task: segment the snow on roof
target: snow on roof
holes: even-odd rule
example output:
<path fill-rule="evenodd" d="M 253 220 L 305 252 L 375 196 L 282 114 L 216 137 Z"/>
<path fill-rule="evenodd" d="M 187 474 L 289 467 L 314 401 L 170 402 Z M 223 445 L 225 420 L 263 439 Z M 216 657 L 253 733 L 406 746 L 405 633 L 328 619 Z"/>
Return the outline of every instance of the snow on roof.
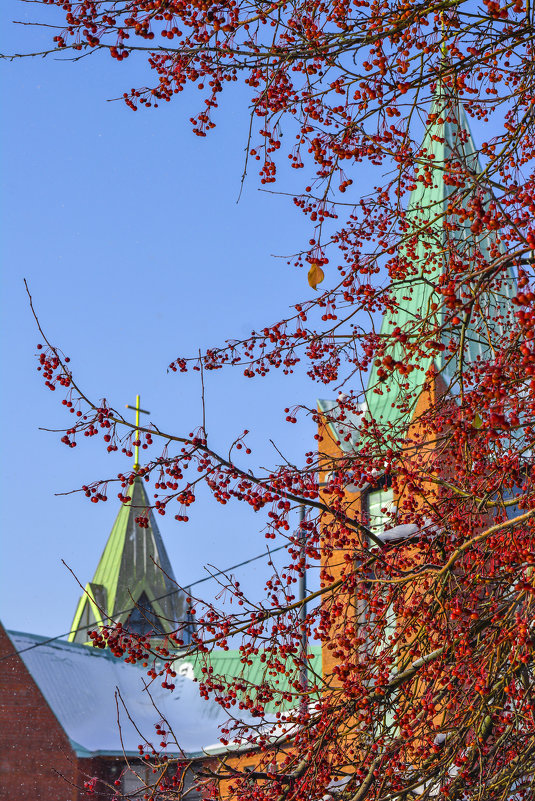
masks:
<path fill-rule="evenodd" d="M 346 409 L 343 404 L 346 396 L 340 394 L 338 400 L 328 399 L 317 399 L 318 410 L 324 415 L 328 426 L 342 450 L 346 452 L 355 452 L 359 437 L 359 431 L 363 417 L 367 411 L 366 402 L 358 403 L 353 399 Z"/>
<path fill-rule="evenodd" d="M 382 542 L 386 544 L 414 538 L 419 535 L 428 536 L 433 536 L 437 534 L 438 530 L 436 525 L 433 521 L 426 519 L 421 527 L 411 523 L 398 525 L 379 533 L 376 535 Z"/>
<path fill-rule="evenodd" d="M 403 524 L 391 528 L 377 534 L 376 535 L 383 543 L 394 542 L 411 538 L 420 533 L 420 530 L 418 526 L 414 524 Z"/>
<path fill-rule="evenodd" d="M 144 688 L 149 681 L 145 670 L 116 658 L 107 652 L 64 641 L 46 642 L 46 638 L 15 632 L 8 633 L 17 651 L 23 651 L 20 656 L 69 739 L 78 756 L 107 755 L 138 754 L 138 747 L 143 741 L 141 734 L 160 752 L 177 753 L 177 746 L 171 741 L 166 750 L 160 747 L 161 737 L 156 735 L 154 725 L 166 719 L 186 757 L 198 756 L 221 749 L 220 726 L 228 721 L 228 716 L 217 703 L 202 699 L 190 671 L 180 671 L 174 680 L 175 688 L 172 692 L 161 687 L 161 678 L 151 682 L 148 693 Z M 128 710 L 128 715 L 116 694 L 117 689 Z M 140 735 L 128 717 L 135 721 Z"/>

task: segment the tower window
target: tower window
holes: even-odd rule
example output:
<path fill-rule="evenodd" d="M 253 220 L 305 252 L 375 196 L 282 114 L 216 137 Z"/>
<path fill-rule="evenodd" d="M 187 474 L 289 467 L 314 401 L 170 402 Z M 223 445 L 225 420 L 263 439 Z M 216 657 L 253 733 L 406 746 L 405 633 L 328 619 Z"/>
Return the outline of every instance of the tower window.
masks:
<path fill-rule="evenodd" d="M 142 635 L 146 635 L 152 633 L 158 634 L 162 632 L 162 625 L 150 602 L 148 596 L 143 591 L 125 624 L 125 628 L 131 633 Z"/>
<path fill-rule="evenodd" d="M 368 491 L 365 497 L 365 510 L 370 530 L 376 534 L 380 533 L 391 526 L 391 519 L 390 515 L 395 508 L 391 479 L 388 475 L 380 481 L 377 487 Z"/>

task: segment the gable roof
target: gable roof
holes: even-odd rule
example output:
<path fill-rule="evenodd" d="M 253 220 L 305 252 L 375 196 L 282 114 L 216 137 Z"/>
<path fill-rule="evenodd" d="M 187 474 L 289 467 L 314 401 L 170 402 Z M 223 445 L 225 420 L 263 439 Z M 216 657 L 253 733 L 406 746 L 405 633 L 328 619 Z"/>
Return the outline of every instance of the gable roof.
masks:
<path fill-rule="evenodd" d="M 146 671 L 112 656 L 110 652 L 64 641 L 46 642 L 46 638 L 17 632 L 7 632 L 25 665 L 68 738 L 77 755 L 83 757 L 102 755 L 122 755 L 139 756 L 138 745 L 142 743 L 142 738 L 130 720 L 130 716 L 143 736 L 159 751 L 161 738 L 155 734 L 155 725 L 163 719 L 167 720 L 175 733 L 180 747 L 188 757 L 201 756 L 208 749 L 219 748 L 220 726 L 229 718 L 217 703 L 201 699 L 197 685 L 185 672 L 177 674 L 173 692 L 161 688 L 161 679 L 150 683 Z M 177 746 L 171 743 L 164 752 L 177 754 Z"/>

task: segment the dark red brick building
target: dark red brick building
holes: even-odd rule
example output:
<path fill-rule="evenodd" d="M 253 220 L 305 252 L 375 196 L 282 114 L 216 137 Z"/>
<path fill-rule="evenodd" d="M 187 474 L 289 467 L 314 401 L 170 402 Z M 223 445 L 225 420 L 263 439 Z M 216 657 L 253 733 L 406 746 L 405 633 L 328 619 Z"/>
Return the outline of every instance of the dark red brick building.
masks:
<path fill-rule="evenodd" d="M 0 788 L 0 800 L 5 801 L 84 801 L 89 798 L 110 799 L 117 792 L 132 793 L 153 780 L 152 767 L 139 759 L 138 745 L 145 740 L 154 745 L 155 750 L 177 757 L 178 749 L 171 735 L 166 750 L 160 747 L 162 737 L 155 732 L 157 724 L 167 721 L 184 751 L 182 756 L 197 763 L 222 749 L 219 730 L 223 715 L 221 708 L 200 698 L 190 663 L 185 663 L 172 693 L 164 690 L 158 682 L 151 684 L 150 695 L 143 689 L 148 680 L 146 671 L 115 658 L 109 652 L 63 641 L 48 641 L 43 637 L 7 631 L 0 625 Z M 190 792 L 187 797 L 193 801 L 199 796 Z M 129 718 L 136 721 L 138 732 Z M 95 787 L 96 795 L 87 790 Z"/>

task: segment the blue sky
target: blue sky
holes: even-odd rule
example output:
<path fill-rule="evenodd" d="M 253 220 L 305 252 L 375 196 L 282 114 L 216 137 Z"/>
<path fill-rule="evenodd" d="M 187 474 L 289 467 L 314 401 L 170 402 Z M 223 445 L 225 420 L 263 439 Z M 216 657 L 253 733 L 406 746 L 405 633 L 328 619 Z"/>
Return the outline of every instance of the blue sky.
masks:
<path fill-rule="evenodd" d="M 60 560 L 64 558 L 83 584 L 91 578 L 119 505 L 111 492 L 108 504 L 89 504 L 81 494 L 57 495 L 100 477 L 112 477 L 127 467 L 124 455 L 107 456 L 100 439 L 67 450 L 56 435 L 39 430 L 68 425 L 58 398 L 44 388 L 35 368 L 35 346 L 39 340 L 22 281 L 27 278 L 39 316 L 49 338 L 69 355 L 79 383 L 92 398 L 106 397 L 117 409 L 134 401 L 137 392 L 159 428 L 185 434 L 201 422 L 199 374 L 167 374 L 166 367 L 175 356 L 191 354 L 285 317 L 291 304 L 312 296 L 304 271 L 287 266 L 285 256 L 301 249 L 311 235 L 304 218 L 289 198 L 262 191 L 252 171 L 238 203 L 249 119 L 247 91 L 237 83 L 224 93 L 214 129 L 205 140 L 192 135 L 189 117 L 199 109 L 199 94 L 193 89 L 155 110 L 132 112 L 121 102 L 108 102 L 131 87 L 150 81 L 148 68 L 133 56 L 120 65 L 103 55 L 74 62 L 37 58 L 1 62 L 3 93 L 2 158 L 2 313 L 0 321 L 3 375 L 0 412 L 2 444 L 2 540 L 0 616 L 7 627 L 50 635 L 68 630 L 80 589 Z M 299 372 L 288 378 L 275 373 L 262 380 L 245 379 L 239 369 L 207 374 L 207 428 L 215 446 L 224 450 L 245 427 L 251 431 L 254 464 L 270 465 L 279 461 L 270 439 L 294 461 L 314 446 L 313 425 L 302 419 L 296 427 L 285 422 L 284 406 L 311 404 L 335 391 L 314 384 Z M 265 518 L 236 503 L 221 507 L 204 494 L 191 511 L 189 525 L 176 524 L 170 515 L 158 520 L 179 582 L 186 584 L 203 576 L 206 562 L 223 567 L 263 551 L 266 542 L 259 533 Z M 50 19 L 55 9 L 7 0 L 0 5 L 3 53 L 41 51 L 49 41 L 47 30 L 10 24 L 11 20 Z M 246 591 L 257 598 L 268 569 L 262 561 L 238 574 Z M 274 188 L 287 192 L 302 191 L 305 175 L 287 168 Z M 377 183 L 377 174 L 361 164 L 355 186 Z M 475 139 L 489 138 L 489 126 L 471 123 Z"/>
<path fill-rule="evenodd" d="M 160 427 L 186 433 L 201 420 L 199 376 L 166 374 L 166 366 L 175 357 L 249 333 L 251 329 L 283 317 L 291 303 L 312 295 L 304 274 L 271 254 L 284 255 L 299 249 L 308 236 L 304 219 L 289 199 L 261 192 L 253 175 L 238 202 L 248 119 L 243 89 L 233 89 L 219 115 L 217 128 L 206 140 L 194 136 L 187 121 L 196 107 L 194 94 L 153 111 L 132 112 L 120 102 L 108 102 L 145 75 L 144 65 L 98 57 L 73 63 L 37 58 L 3 63 L 2 278 L 1 348 L 4 380 L 1 398 L 2 442 L 2 541 L 0 615 L 6 627 L 50 635 L 68 630 L 80 590 L 60 559 L 64 559 L 83 583 L 91 578 L 119 505 L 111 492 L 108 504 L 89 504 L 82 494 L 56 496 L 95 478 L 115 475 L 127 466 L 123 455 L 107 456 L 101 442 L 85 441 L 74 450 L 61 445 L 58 435 L 39 430 L 68 424 L 57 396 L 44 388 L 35 367 L 35 346 L 39 340 L 22 281 L 27 278 L 40 319 L 50 339 L 69 355 L 81 386 L 94 398 L 105 397 L 120 409 L 138 393 Z M 245 379 L 239 370 L 207 374 L 207 424 L 217 446 L 225 447 L 245 428 L 251 429 L 257 460 L 264 465 L 277 461 L 270 439 L 294 459 L 313 446 L 311 424 L 287 425 L 283 407 L 298 402 L 312 403 L 321 390 L 301 375 L 288 379 L 275 374 L 261 381 Z M 158 520 L 179 582 L 202 578 L 207 561 L 221 568 L 264 550 L 266 541 L 258 534 L 264 518 L 237 504 L 222 507 L 205 496 L 193 507 L 188 526 L 175 523 L 170 515 Z M 4 53 L 43 48 L 47 31 L 7 24 L 38 12 L 42 20 L 48 9 L 9 0 L 1 5 Z M 256 595 L 268 569 L 261 562 L 239 574 L 245 588 Z M 281 181 L 280 189 L 292 191 L 294 173 Z"/>

